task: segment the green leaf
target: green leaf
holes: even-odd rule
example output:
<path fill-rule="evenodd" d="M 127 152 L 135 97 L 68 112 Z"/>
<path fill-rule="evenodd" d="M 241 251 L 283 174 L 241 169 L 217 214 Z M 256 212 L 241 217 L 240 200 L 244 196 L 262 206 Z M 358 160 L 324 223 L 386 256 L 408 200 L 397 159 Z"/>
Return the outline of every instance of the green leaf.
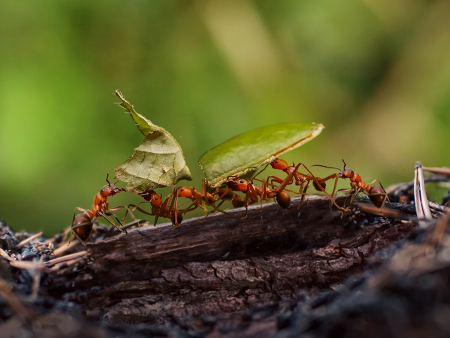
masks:
<path fill-rule="evenodd" d="M 211 188 L 217 187 L 226 181 L 229 176 L 241 176 L 262 166 L 269 163 L 278 157 L 304 144 L 320 134 L 324 126 L 321 124 L 312 123 L 308 124 L 294 123 L 282 123 L 258 128 L 249 132 L 239 135 L 223 143 L 207 152 L 200 158 L 199 163 Z"/>
<path fill-rule="evenodd" d="M 172 135 L 163 128 L 153 124 L 143 116 L 135 111 L 133 106 L 126 100 L 120 91 L 116 90 L 115 94 L 122 100 L 121 106 L 129 112 L 141 133 L 146 137 L 139 146 L 127 160 L 122 165 L 115 169 L 117 179 L 127 183 L 127 189 L 133 193 L 137 194 L 162 187 L 176 185 L 179 180 L 192 180 L 191 174 L 185 162 L 181 147 Z"/>

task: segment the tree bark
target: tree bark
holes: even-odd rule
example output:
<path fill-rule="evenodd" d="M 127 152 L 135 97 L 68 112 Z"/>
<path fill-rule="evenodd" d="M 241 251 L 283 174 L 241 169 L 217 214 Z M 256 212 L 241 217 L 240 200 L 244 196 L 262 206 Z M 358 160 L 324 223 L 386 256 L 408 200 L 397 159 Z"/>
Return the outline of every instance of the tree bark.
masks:
<path fill-rule="evenodd" d="M 72 281 L 71 288 L 89 293 L 84 309 L 88 316 L 104 316 L 113 320 L 133 323 L 146 322 L 163 324 L 168 320 L 177 320 L 183 325 L 194 325 L 194 317 L 202 315 L 233 314 L 258 305 L 294 299 L 299 290 L 315 290 L 332 287 L 342 282 L 350 275 L 363 270 L 367 257 L 376 251 L 408 235 L 416 225 L 414 222 L 395 220 L 382 217 L 364 216 L 366 226 L 343 227 L 350 217 L 358 219 L 352 212 L 343 213 L 335 208 L 330 212 L 328 198 L 309 196 L 298 212 L 297 207 L 300 200 L 295 198 L 288 209 L 282 209 L 275 203 L 249 208 L 247 219 L 241 219 L 245 214 L 245 210 L 239 209 L 229 211 L 225 214 L 216 214 L 184 221 L 180 227 L 174 229 L 171 224 L 164 224 L 156 227 L 148 226 L 132 230 L 109 239 L 88 243 L 87 250 L 90 262 L 84 270 L 77 267 L 78 272 Z M 67 275 L 75 270 L 72 266 L 57 271 L 53 290 L 68 292 Z M 345 202 L 343 197 L 336 200 L 340 206 Z"/>

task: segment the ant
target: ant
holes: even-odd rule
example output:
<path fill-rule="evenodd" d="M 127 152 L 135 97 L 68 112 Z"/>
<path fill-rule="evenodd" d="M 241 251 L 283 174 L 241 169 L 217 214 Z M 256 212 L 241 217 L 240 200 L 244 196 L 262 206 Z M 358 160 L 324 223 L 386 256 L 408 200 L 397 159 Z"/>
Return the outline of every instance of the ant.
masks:
<path fill-rule="evenodd" d="M 126 233 L 126 230 L 122 230 L 114 224 L 113 220 L 108 216 L 114 216 L 121 227 L 126 214 L 121 222 L 114 213 L 108 212 L 118 210 L 123 208 L 127 209 L 132 217 L 136 220 L 136 219 L 127 206 L 121 206 L 110 208 L 107 199 L 109 196 L 113 196 L 118 193 L 126 190 L 122 188 L 118 188 L 108 181 L 109 173 L 107 173 L 106 181 L 108 184 L 102 187 L 102 189 L 95 196 L 90 211 L 79 207 L 75 207 L 71 229 L 74 234 L 84 247 L 92 232 L 93 223 L 95 222 L 98 217 L 104 217 L 108 222 L 119 230 Z M 82 214 L 75 215 L 76 210 L 82 211 Z"/>
<path fill-rule="evenodd" d="M 358 194 L 358 193 L 362 192 L 368 196 L 373 205 L 374 205 L 378 208 L 382 208 L 387 200 L 389 201 L 387 194 L 380 181 L 376 178 L 372 183 L 368 184 L 363 181 L 361 176 L 357 173 L 350 169 L 346 169 L 346 162 L 342 159 L 344 164 L 344 168 L 342 169 L 320 165 L 314 165 L 317 166 L 340 170 L 338 174 L 332 174 L 335 178 L 335 183 L 332 195 L 334 201 L 336 190 L 338 178 L 347 179 L 347 177 L 350 181 L 351 188 L 347 189 L 341 189 L 338 191 L 354 191 L 351 197 L 349 205 L 352 203 Z M 378 181 L 380 185 L 371 185 L 377 181 Z"/>
<path fill-rule="evenodd" d="M 159 217 L 170 218 L 174 226 L 177 227 L 182 223 L 183 217 L 182 216 L 185 210 L 178 210 L 177 206 L 174 207 L 174 202 L 178 200 L 178 195 L 176 187 L 174 186 L 171 193 L 163 202 L 158 194 L 152 190 L 139 194 L 147 201 L 151 203 L 153 212 L 149 213 L 136 205 L 131 204 L 127 207 L 133 206 L 133 211 L 137 209 L 143 213 L 148 215 L 155 216 L 154 226 L 156 226 L 157 221 Z"/>
<path fill-rule="evenodd" d="M 300 165 L 299 163 L 284 181 L 282 181 L 280 186 L 275 189 L 270 189 L 268 188 L 265 180 L 264 179 L 262 188 L 259 188 L 254 184 L 243 179 L 235 178 L 226 182 L 227 186 L 234 191 L 240 191 L 246 193 L 246 197 L 243 201 L 239 195 L 235 195 L 232 201 L 233 207 L 241 207 L 245 206 L 246 210 L 246 215 L 242 219 L 248 218 L 248 205 L 258 202 L 259 197 L 261 200 L 261 208 L 262 206 L 262 202 L 270 198 L 276 198 L 278 204 L 283 208 L 288 208 L 290 204 L 290 196 L 284 191 L 283 191 L 286 186 L 292 180 Z"/>
<path fill-rule="evenodd" d="M 325 182 L 333 178 L 335 178 L 335 174 L 329 176 L 325 178 L 315 177 L 312 173 L 304 164 L 300 163 L 297 167 L 293 166 L 289 166 L 287 162 L 282 159 L 277 158 L 269 163 L 274 169 L 281 170 L 285 172 L 289 175 L 294 172 L 294 176 L 290 179 L 288 184 L 292 184 L 295 179 L 295 184 L 300 186 L 299 193 L 293 192 L 297 194 L 302 194 L 301 200 L 296 209 L 300 209 L 306 195 L 306 192 L 309 187 L 311 181 L 313 181 L 313 185 L 316 190 L 324 192 L 333 202 L 330 205 L 334 204 L 338 208 L 344 211 L 349 211 L 349 209 L 343 208 L 337 205 L 331 197 L 325 190 L 326 186 Z M 272 175 L 269 175 L 267 179 L 273 187 L 273 182 L 281 183 L 284 182 L 282 179 Z M 311 175 L 306 175 L 299 172 L 294 169 L 302 165 Z M 265 170 L 268 165 L 261 171 L 261 172 Z M 306 182 L 306 185 L 303 189 L 303 187 Z"/>
<path fill-rule="evenodd" d="M 202 192 L 197 191 L 195 188 L 188 188 L 183 186 L 178 189 L 178 196 L 183 197 L 189 198 L 193 201 L 192 205 L 185 209 L 183 213 L 186 213 L 195 209 L 199 207 L 203 209 L 205 214 L 209 213 L 205 205 L 206 204 L 213 206 L 215 212 L 220 207 L 225 200 L 232 200 L 234 195 L 230 189 L 224 188 L 220 189 L 216 188 L 215 192 L 209 193 L 206 188 L 206 184 L 205 180 L 202 180 Z M 216 208 L 215 204 L 218 200 L 222 200 Z M 214 196 L 218 195 L 218 197 Z"/>

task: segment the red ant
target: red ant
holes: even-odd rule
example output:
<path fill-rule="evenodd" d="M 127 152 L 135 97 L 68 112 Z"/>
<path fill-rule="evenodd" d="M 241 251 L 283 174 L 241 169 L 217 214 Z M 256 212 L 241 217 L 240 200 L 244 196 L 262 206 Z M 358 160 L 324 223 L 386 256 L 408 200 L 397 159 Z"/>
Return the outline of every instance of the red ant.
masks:
<path fill-rule="evenodd" d="M 79 207 L 75 207 L 71 229 L 79 241 L 85 246 L 91 234 L 93 225 L 98 217 L 104 217 L 108 222 L 119 230 L 126 233 L 126 230 L 122 230 L 114 224 L 113 220 L 108 216 L 114 216 L 121 227 L 122 223 L 114 213 L 106 212 L 109 211 L 113 211 L 125 208 L 136 221 L 136 219 L 129 209 L 125 206 L 121 206 L 110 208 L 107 199 L 109 196 L 113 196 L 118 193 L 126 190 L 122 188 L 118 188 L 108 181 L 109 173 L 107 173 L 106 181 L 108 184 L 103 187 L 95 196 L 90 211 Z M 75 215 L 76 210 L 82 211 L 82 214 Z M 126 213 L 124 217 L 125 219 Z"/>
<path fill-rule="evenodd" d="M 349 211 L 348 209 L 342 208 L 336 204 L 329 194 L 325 190 L 326 186 L 325 182 L 333 178 L 335 178 L 335 174 L 329 176 L 324 178 L 315 177 L 311 172 L 304 164 L 300 163 L 297 167 L 289 166 L 287 162 L 282 159 L 277 158 L 269 163 L 274 169 L 281 170 L 285 172 L 289 175 L 295 171 L 293 178 L 289 182 L 288 184 L 292 184 L 295 178 L 295 184 L 300 186 L 299 191 L 302 195 L 302 199 L 297 207 L 299 209 L 303 203 L 306 192 L 309 187 L 311 181 L 313 181 L 313 185 L 316 190 L 324 192 L 333 202 L 336 206 L 338 208 L 345 211 Z M 284 182 L 282 179 L 272 175 L 268 176 L 268 181 L 271 180 L 270 184 L 273 185 L 273 182 L 281 183 Z M 294 169 L 301 165 L 310 173 L 310 175 L 306 175 L 299 172 Z M 303 187 L 306 182 L 306 185 L 303 189 Z M 262 171 L 265 170 L 266 166 Z"/>
<path fill-rule="evenodd" d="M 332 174 L 336 178 L 334 187 L 332 195 L 334 201 L 335 196 L 338 178 L 344 179 L 348 178 L 350 181 L 351 188 L 347 189 L 341 189 L 338 191 L 354 191 L 350 200 L 350 205 L 354 200 L 358 193 L 362 192 L 366 194 L 369 198 L 373 205 L 379 208 L 382 208 L 387 200 L 389 201 L 388 197 L 386 192 L 382 186 L 381 182 L 376 178 L 372 183 L 368 184 L 363 181 L 361 176 L 357 173 L 350 169 L 346 169 L 346 162 L 342 159 L 344 164 L 344 168 L 342 169 L 320 165 L 314 165 L 317 166 L 340 170 L 338 174 Z M 380 185 L 371 185 L 378 180 Z"/>
<path fill-rule="evenodd" d="M 270 189 L 268 188 L 265 180 L 264 179 L 262 188 L 259 188 L 254 184 L 243 179 L 237 178 L 230 180 L 226 183 L 231 190 L 245 192 L 246 196 L 243 201 L 239 195 L 235 195 L 232 201 L 233 207 L 241 207 L 245 206 L 246 210 L 246 215 L 242 219 L 248 218 L 248 205 L 258 202 L 259 197 L 261 200 L 261 208 L 262 206 L 262 202 L 270 198 L 276 198 L 278 204 L 283 208 L 288 208 L 290 204 L 290 196 L 284 191 L 283 191 L 286 186 L 292 180 L 300 165 L 299 163 L 284 181 L 282 181 L 280 186 L 275 189 Z"/>
<path fill-rule="evenodd" d="M 133 206 L 133 211 L 137 209 L 143 213 L 148 215 L 155 216 L 154 226 L 156 226 L 157 221 L 159 217 L 170 218 L 174 226 L 177 227 L 180 225 L 183 219 L 182 215 L 184 212 L 184 210 L 178 210 L 177 206 L 174 207 L 174 203 L 178 198 L 176 187 L 174 186 L 170 195 L 162 202 L 161 197 L 155 192 L 153 190 L 139 194 L 147 201 L 151 203 L 153 212 L 149 213 L 136 205 L 131 204 L 127 207 Z"/>
<path fill-rule="evenodd" d="M 184 214 L 199 207 L 204 210 L 204 214 L 208 213 L 205 204 L 210 205 L 214 207 L 214 211 L 218 209 L 222 204 L 226 200 L 232 200 L 234 195 L 230 189 L 224 188 L 220 189 L 216 188 L 215 192 L 209 193 L 206 188 L 206 183 L 204 179 L 202 182 L 202 193 L 193 188 L 191 189 L 183 186 L 183 187 L 178 188 L 178 196 L 188 198 L 192 200 L 193 202 L 191 206 L 184 210 Z M 218 200 L 222 200 L 216 208 L 215 204 Z M 218 195 L 218 197 L 214 196 Z"/>

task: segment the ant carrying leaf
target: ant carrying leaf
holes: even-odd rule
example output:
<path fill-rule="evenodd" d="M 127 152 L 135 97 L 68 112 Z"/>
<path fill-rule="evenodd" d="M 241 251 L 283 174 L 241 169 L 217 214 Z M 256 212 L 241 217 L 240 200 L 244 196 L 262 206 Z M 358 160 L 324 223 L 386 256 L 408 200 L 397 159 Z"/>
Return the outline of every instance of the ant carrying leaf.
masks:
<path fill-rule="evenodd" d="M 199 163 L 205 175 L 209 187 L 214 189 L 218 187 L 228 180 L 229 177 L 240 177 L 262 166 L 271 162 L 277 157 L 294 149 L 309 141 L 321 133 L 324 126 L 321 124 L 312 123 L 308 124 L 296 123 L 282 123 L 258 128 L 243 134 L 237 136 L 221 144 L 207 152 L 200 158 Z"/>

